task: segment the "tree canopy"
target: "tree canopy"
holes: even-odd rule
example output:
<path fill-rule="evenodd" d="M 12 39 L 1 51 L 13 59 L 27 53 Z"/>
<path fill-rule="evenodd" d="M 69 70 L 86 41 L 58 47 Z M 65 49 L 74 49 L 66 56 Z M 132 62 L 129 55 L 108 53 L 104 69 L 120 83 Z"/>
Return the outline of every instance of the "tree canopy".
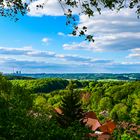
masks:
<path fill-rule="evenodd" d="M 85 39 L 89 41 L 94 41 L 93 35 L 91 35 L 87 34 L 87 27 L 85 26 L 79 28 L 77 24 L 77 21 L 75 17 L 75 13 L 73 13 L 74 9 L 78 9 L 77 14 L 79 15 L 83 14 L 88 16 L 89 18 L 94 16 L 94 14 L 97 10 L 100 15 L 103 9 L 118 10 L 125 8 L 135 9 L 136 13 L 139 18 L 140 14 L 140 0 L 58 0 L 58 2 L 63 10 L 64 11 L 64 15 L 67 17 L 66 24 L 67 25 L 72 25 L 73 28 L 72 35 L 77 36 L 85 36 Z M 1 0 L 0 3 L 0 15 L 2 16 L 15 18 L 13 19 L 17 20 L 19 19 L 15 16 L 19 13 L 21 13 L 21 15 L 25 15 L 30 9 L 29 10 L 29 5 L 33 2 L 37 1 L 35 0 Z M 46 5 L 48 0 L 47 0 L 43 2 L 45 3 L 41 3 L 38 5 L 35 6 L 38 8 L 42 8 Z"/>
<path fill-rule="evenodd" d="M 68 86 L 66 88 L 65 81 L 57 79 L 51 80 L 42 79 L 30 80 L 16 80 L 10 81 L 0 74 L 0 140 L 35 140 L 54 140 L 58 139 L 65 140 L 80 140 L 85 139 L 89 140 L 92 138 L 85 137 L 89 133 L 93 132 L 83 125 L 80 120 L 83 118 L 84 112 L 94 111 L 102 125 L 107 120 L 113 119 L 117 125 L 117 127 L 113 133 L 112 139 L 119 140 L 136 140 L 140 139 L 139 131 L 140 119 L 140 81 L 87 81 L 83 84 L 83 88 L 81 89 L 75 86 L 78 81 L 70 81 Z M 49 90 L 53 81 L 54 85 L 54 91 L 48 92 L 43 90 L 48 88 Z M 40 86 L 39 90 L 41 94 L 35 93 L 34 87 Z M 59 106 L 62 111 L 62 114 L 58 112 L 54 112 L 54 108 L 58 108 Z M 65 86 L 64 90 L 57 90 L 60 89 L 55 87 L 61 86 L 65 85 Z M 83 102 L 83 95 L 88 95 L 85 102 Z M 35 83 L 31 88 L 29 82 Z M 79 83 L 85 82 L 80 80 Z M 27 83 L 26 87 L 23 83 Z"/>

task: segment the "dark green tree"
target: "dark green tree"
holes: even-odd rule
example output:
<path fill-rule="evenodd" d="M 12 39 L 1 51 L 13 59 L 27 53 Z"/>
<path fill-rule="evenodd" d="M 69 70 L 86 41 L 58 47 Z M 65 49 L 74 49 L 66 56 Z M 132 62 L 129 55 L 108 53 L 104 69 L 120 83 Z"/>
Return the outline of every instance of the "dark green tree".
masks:
<path fill-rule="evenodd" d="M 32 103 L 32 99 L 29 92 L 23 88 L 17 85 L 18 86 L 13 86 L 10 81 L 6 80 L 6 79 L 4 76 L 0 75 L 0 138 L 7 139 L 7 140 L 20 139 L 24 139 L 24 138 L 28 133 L 29 130 L 25 129 L 30 125 L 28 125 L 30 121 L 30 117 L 28 115 L 29 110 L 31 109 Z"/>
<path fill-rule="evenodd" d="M 80 94 L 73 90 L 74 84 L 73 86 L 71 81 L 69 85 L 68 84 L 69 89 L 67 93 L 62 98 L 61 106 L 60 107 L 62 110 L 62 114 L 58 114 L 57 117 L 58 121 L 64 126 L 66 127 L 71 125 L 72 123 L 76 121 L 80 121 L 83 117 L 82 105 L 81 102 L 80 98 Z"/>

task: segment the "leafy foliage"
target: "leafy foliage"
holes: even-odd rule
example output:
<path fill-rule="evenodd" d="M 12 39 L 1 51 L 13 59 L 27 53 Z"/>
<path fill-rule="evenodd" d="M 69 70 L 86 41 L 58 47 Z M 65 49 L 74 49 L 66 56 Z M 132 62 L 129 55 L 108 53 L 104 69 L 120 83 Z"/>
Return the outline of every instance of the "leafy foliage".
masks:
<path fill-rule="evenodd" d="M 79 83 L 74 81 L 70 81 L 66 89 L 62 90 L 56 90 L 49 93 L 34 94 L 26 87 L 25 89 L 21 80 L 19 80 L 17 85 L 13 82 L 7 80 L 4 76 L 0 75 L 0 139 L 5 140 L 18 140 L 22 139 L 24 140 L 29 139 L 46 140 L 55 140 L 59 139 L 64 140 L 75 140 L 88 139 L 86 136 L 90 131 L 79 122 L 83 116 L 83 111 L 91 110 L 95 111 L 102 123 L 105 119 L 114 119 L 117 124 L 117 128 L 112 135 L 114 139 L 126 140 L 133 139 L 131 140 L 139 139 L 138 130 L 139 130 L 138 126 L 140 125 L 140 90 L 139 92 L 140 83 L 139 81 L 129 82 L 124 82 L 120 81 L 116 82 L 111 81 L 107 82 L 99 82 L 95 81 L 82 83 L 84 83 L 85 89 L 80 91 L 73 89 L 77 87 L 75 83 Z M 57 116 L 57 120 L 53 109 L 55 106 L 60 107 L 63 111 L 63 113 Z M 81 99 L 83 94 L 87 94 L 87 92 L 89 96 L 86 100 L 86 105 Z M 56 81 L 58 80 L 60 85 L 66 83 L 62 80 L 55 79 Z M 103 112 L 107 112 L 107 115 L 104 116 Z M 62 122 L 60 123 L 66 126 L 64 127 L 57 122 Z M 25 80 L 27 83 L 33 80 Z M 46 84 L 40 88 L 43 88 L 48 85 Z M 50 84 L 53 80 L 49 80 Z M 45 81 L 47 79 L 42 79 Z M 138 129 L 131 129 L 136 128 Z"/>
<path fill-rule="evenodd" d="M 19 84 L 21 86 L 26 88 L 35 93 L 46 93 L 56 90 L 63 89 L 67 86 L 68 82 L 67 80 L 57 79 L 53 78 L 55 79 L 45 79 L 29 80 L 14 80 L 11 82 L 15 85 Z"/>
<path fill-rule="evenodd" d="M 24 4 L 22 0 L 1 0 L 0 3 L 0 15 L 5 17 L 9 17 L 15 20 L 16 21 L 18 20 L 17 15 L 17 14 L 21 13 L 21 15 L 25 15 L 26 14 L 28 9 L 27 10 L 28 5 L 25 1 Z"/>
<path fill-rule="evenodd" d="M 26 127 L 28 122 L 30 119 L 27 115 L 29 110 L 32 105 L 32 100 L 30 96 L 29 92 L 22 88 L 18 86 L 13 87 L 11 83 L 4 78 L 4 77 L 0 75 L 0 113 L 0 127 L 1 137 L 3 137 L 7 139 L 20 139 L 24 138 L 25 133 L 27 133 L 27 130 L 24 128 Z"/>
<path fill-rule="evenodd" d="M 68 140 L 76 140 L 84 138 L 88 131 L 89 130 L 84 127 L 78 122 L 73 122 L 70 126 L 65 129 L 61 128 L 53 117 L 50 116 L 50 112 L 44 112 L 44 105 L 46 102 L 45 98 L 43 98 L 39 95 L 37 98 L 32 96 L 30 92 L 26 89 L 17 85 L 12 85 L 10 81 L 6 80 L 6 78 L 1 75 L 0 76 L 0 139 L 5 140 L 28 140 L 26 139 L 35 140 L 33 139 L 42 140 L 55 140 L 59 139 L 63 140 L 67 139 Z M 34 107 L 33 98 L 35 98 L 37 101 Z M 36 109 L 36 106 L 40 106 L 40 109 Z"/>

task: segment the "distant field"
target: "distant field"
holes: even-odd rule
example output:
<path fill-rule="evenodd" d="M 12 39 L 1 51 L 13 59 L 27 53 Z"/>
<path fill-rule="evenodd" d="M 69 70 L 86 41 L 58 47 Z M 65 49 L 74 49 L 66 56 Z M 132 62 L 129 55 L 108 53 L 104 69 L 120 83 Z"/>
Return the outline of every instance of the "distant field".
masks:
<path fill-rule="evenodd" d="M 120 81 L 122 80 L 114 79 L 102 79 L 97 81 L 100 81 L 98 82 L 107 81 Z"/>

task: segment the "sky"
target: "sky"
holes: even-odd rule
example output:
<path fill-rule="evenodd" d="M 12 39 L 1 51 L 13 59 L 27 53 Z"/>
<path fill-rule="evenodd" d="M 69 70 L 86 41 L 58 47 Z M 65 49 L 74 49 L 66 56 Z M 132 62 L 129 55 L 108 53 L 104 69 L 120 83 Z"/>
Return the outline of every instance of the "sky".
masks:
<path fill-rule="evenodd" d="M 22 73 L 139 73 L 140 71 L 140 19 L 138 19 L 134 9 L 131 10 L 127 8 L 125 8 L 118 12 L 116 11 L 110 11 L 103 8 L 101 16 L 96 11 L 94 17 L 90 18 L 84 15 L 77 16 L 78 22 L 79 27 L 86 26 L 88 27 L 88 34 L 94 35 L 95 42 L 90 42 L 86 41 L 81 37 L 76 36 L 74 37 L 70 34 L 72 31 L 70 26 L 66 26 L 66 18 L 61 7 L 57 1 L 58 0 L 48 0 L 43 9 L 37 9 L 36 6 L 38 3 L 42 3 L 46 0 L 38 0 L 29 5 L 30 11 L 24 17 L 19 16 L 19 21 L 15 22 L 8 18 L 0 17 L 0 72 L 7 73 L 12 73 L 14 69 L 14 71 L 22 71 Z"/>

